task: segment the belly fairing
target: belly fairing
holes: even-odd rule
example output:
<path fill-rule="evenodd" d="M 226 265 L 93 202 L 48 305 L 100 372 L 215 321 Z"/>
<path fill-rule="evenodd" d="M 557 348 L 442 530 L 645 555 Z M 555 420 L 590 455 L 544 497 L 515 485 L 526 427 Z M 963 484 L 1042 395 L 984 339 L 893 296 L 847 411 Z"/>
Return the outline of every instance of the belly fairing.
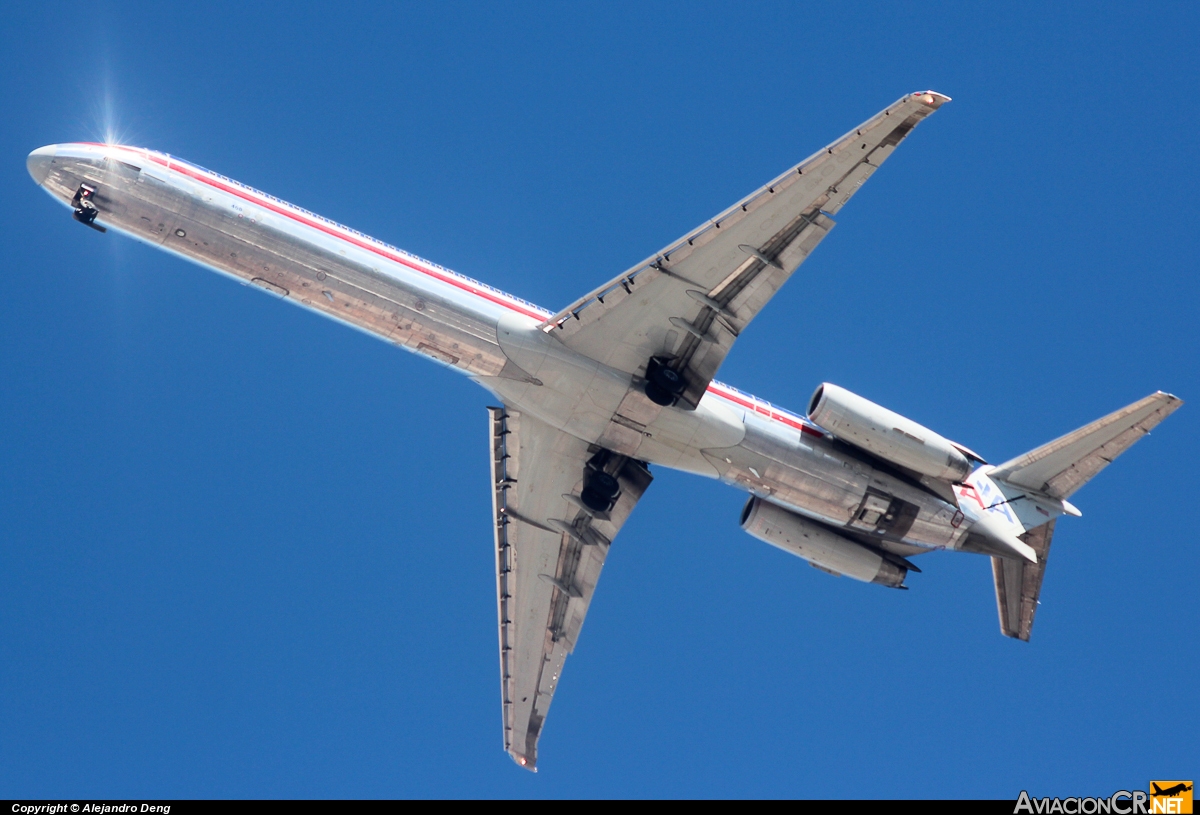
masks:
<path fill-rule="evenodd" d="M 640 387 L 631 375 L 610 368 L 567 348 L 554 336 L 539 329 L 540 322 L 520 315 L 503 315 L 497 323 L 498 342 L 509 363 L 503 376 L 475 378 L 511 407 L 526 412 L 574 436 L 641 460 L 716 478 L 717 472 L 700 452 L 704 447 L 737 445 L 745 436 L 743 420 L 716 398 L 703 398 L 695 411 L 657 408 L 643 425 L 627 419 L 626 427 L 632 434 L 614 439 L 610 429 L 617 412 L 640 396 Z"/>
<path fill-rule="evenodd" d="M 796 432 L 750 417 L 747 421 L 747 435 L 740 445 L 722 449 L 708 449 L 703 452 L 726 482 L 799 513 L 878 541 L 881 546 L 896 544 L 929 548 L 952 548 L 963 534 L 958 527 L 962 517 L 955 507 L 915 485 L 873 467 L 870 463 L 838 448 L 832 441 Z"/>

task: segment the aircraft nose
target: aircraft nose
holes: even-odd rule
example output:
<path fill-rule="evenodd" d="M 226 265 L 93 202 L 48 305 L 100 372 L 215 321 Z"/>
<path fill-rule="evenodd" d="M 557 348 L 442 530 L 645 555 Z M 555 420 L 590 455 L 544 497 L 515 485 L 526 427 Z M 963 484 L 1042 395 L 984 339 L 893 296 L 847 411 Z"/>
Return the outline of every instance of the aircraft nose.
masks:
<path fill-rule="evenodd" d="M 58 145 L 50 145 L 33 150 L 27 158 L 27 169 L 32 178 L 39 186 L 43 185 L 49 173 L 52 161 L 57 153 Z"/>

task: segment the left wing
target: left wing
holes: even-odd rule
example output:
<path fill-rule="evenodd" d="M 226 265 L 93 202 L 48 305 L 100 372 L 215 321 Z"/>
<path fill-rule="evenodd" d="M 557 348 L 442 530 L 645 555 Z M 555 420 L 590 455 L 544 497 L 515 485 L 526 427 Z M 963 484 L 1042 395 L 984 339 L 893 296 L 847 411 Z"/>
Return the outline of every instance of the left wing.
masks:
<path fill-rule="evenodd" d="M 570 348 L 604 364 L 635 376 L 650 376 L 649 363 L 673 369 L 683 381 L 677 404 L 686 409 L 695 408 L 737 336 L 832 228 L 832 217 L 920 121 L 948 100 L 946 96 L 928 91 L 907 95 L 854 130 L 650 258 L 555 315 L 542 326 Z"/>
<path fill-rule="evenodd" d="M 490 406 L 491 444 L 504 745 L 517 763 L 531 770 L 536 766 L 538 739 L 567 655 L 573 650 L 611 543 L 653 477 L 641 462 L 596 448 L 529 415 Z M 597 471 L 615 477 L 620 489 L 608 511 L 588 510 L 580 497 L 586 479 L 593 484 Z"/>

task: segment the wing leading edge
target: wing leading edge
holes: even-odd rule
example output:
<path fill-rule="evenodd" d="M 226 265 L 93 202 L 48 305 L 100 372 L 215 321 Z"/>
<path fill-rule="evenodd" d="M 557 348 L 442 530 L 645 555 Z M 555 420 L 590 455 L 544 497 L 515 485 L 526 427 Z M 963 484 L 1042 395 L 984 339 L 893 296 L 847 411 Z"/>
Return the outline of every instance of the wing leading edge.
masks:
<path fill-rule="evenodd" d="M 528 415 L 491 406 L 490 417 L 503 731 L 505 748 L 519 765 L 534 770 L 537 759 L 537 742 L 567 655 L 575 645 L 611 543 L 653 478 L 643 463 L 600 450 Z M 589 511 L 580 499 L 585 473 L 600 471 L 616 478 L 620 490 L 608 512 Z"/>
<path fill-rule="evenodd" d="M 556 314 L 542 326 L 572 349 L 612 367 L 637 376 L 646 376 L 651 357 L 678 371 L 687 384 L 677 404 L 694 409 L 737 337 L 835 224 L 832 218 L 917 124 L 950 98 L 929 91 L 907 95 L 866 122 L 674 243 Z"/>

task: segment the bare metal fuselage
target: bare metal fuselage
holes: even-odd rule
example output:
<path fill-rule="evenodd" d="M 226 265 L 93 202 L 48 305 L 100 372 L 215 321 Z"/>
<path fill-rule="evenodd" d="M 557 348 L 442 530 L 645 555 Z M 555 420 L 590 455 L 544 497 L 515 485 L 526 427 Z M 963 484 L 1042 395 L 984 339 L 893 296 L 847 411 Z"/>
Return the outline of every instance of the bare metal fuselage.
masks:
<path fill-rule="evenodd" d="M 121 231 L 466 373 L 506 402 L 588 442 L 599 442 L 617 404 L 633 385 L 630 376 L 574 354 L 537 327 L 552 315 L 547 311 L 186 162 L 150 151 L 104 145 L 70 144 L 43 148 L 30 157 L 30 173 L 55 197 L 69 206 L 82 183 L 94 187 L 99 224 Z M 667 408 L 647 426 L 636 456 L 648 462 L 715 478 L 830 525 L 871 537 L 876 546 L 904 556 L 940 548 L 959 548 L 969 527 L 957 506 L 828 436 L 808 420 L 714 381 L 696 411 Z M 537 378 L 528 374 L 527 359 L 549 360 Z M 901 508 L 890 513 L 863 511 L 867 505 Z"/>

